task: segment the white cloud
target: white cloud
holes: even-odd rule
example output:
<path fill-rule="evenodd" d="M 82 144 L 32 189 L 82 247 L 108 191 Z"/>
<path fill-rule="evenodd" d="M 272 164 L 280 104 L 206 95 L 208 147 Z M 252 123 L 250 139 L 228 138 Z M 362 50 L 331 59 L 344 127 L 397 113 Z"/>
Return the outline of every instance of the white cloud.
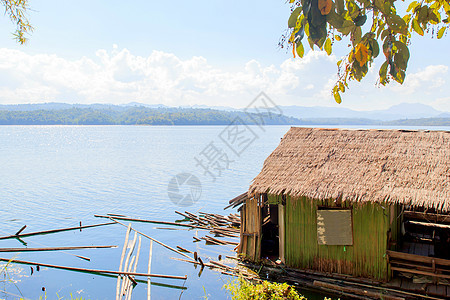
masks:
<path fill-rule="evenodd" d="M 439 110 L 444 111 L 450 112 L 450 97 L 442 97 L 444 98 L 439 98 L 434 101 L 430 104 L 434 105 L 432 106 Z"/>
<path fill-rule="evenodd" d="M 28 103 L 50 101 L 76 103 L 107 103 L 120 104 L 134 101 L 150 104 L 160 103 L 174 106 L 199 104 L 244 107 L 261 91 L 265 92 L 279 105 L 336 105 L 330 91 L 336 80 L 336 57 L 327 55 L 320 51 L 311 51 L 302 59 L 287 59 L 279 65 L 265 65 L 253 59 L 239 68 L 224 70 L 209 63 L 206 58 L 197 56 L 187 59 L 181 59 L 173 54 L 160 51 L 154 51 L 146 57 L 134 55 L 127 49 L 120 49 L 114 44 L 110 51 L 99 49 L 93 59 L 84 57 L 77 60 L 70 60 L 47 54 L 31 55 L 21 51 L 8 49 L 0 49 L 0 103 Z M 444 65 L 428 66 L 427 68 L 408 75 L 404 85 L 379 89 L 374 88 L 377 72 L 372 72 L 360 83 L 350 83 L 351 89 L 343 95 L 344 106 L 355 109 L 374 108 L 374 104 L 387 106 L 410 101 L 432 104 L 439 109 L 449 105 L 447 95 L 449 94 L 448 67 Z M 424 95 L 429 98 L 421 99 Z"/>
<path fill-rule="evenodd" d="M 431 65 L 426 67 L 426 68 L 415 73 L 408 73 L 406 77 L 403 85 L 392 85 L 392 89 L 397 92 L 403 93 L 410 94 L 416 93 L 418 91 L 422 92 L 429 91 L 434 92 L 445 84 L 448 77 L 448 66 L 442 65 Z"/>

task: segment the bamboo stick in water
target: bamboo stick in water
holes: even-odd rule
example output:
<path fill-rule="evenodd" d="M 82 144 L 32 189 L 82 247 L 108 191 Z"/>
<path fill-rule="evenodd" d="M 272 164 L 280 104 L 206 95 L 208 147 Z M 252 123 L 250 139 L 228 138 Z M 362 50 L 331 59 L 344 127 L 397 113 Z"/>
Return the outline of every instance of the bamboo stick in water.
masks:
<path fill-rule="evenodd" d="M 122 266 L 128 243 L 129 234 L 131 230 L 131 224 L 130 222 L 127 228 L 124 244 L 122 251 L 120 263 L 119 268 L 119 272 L 123 271 L 122 270 Z M 121 278 L 120 274 L 117 278 L 116 291 L 116 300 L 119 300 L 120 298 L 120 294 L 119 296 L 120 290 Z"/>
<path fill-rule="evenodd" d="M 192 259 L 192 258 L 185 254 L 163 243 L 141 232 L 136 230 L 133 228 L 130 229 L 149 239 L 155 242 L 168 249 L 177 253 L 190 259 Z M 123 226 L 127 226 L 126 225 L 114 219 L 110 219 L 113 221 Z"/>
<path fill-rule="evenodd" d="M 148 272 L 150 275 L 151 267 L 152 255 L 153 241 L 150 241 L 149 259 L 148 264 Z M 151 298 L 151 282 L 150 277 L 148 277 L 147 282 L 148 287 L 147 290 L 147 300 L 150 300 Z"/>
<path fill-rule="evenodd" d="M 137 240 L 137 234 L 136 231 L 132 242 L 127 254 L 125 261 L 124 270 L 127 272 L 131 272 L 131 268 L 129 268 L 129 261 L 134 250 L 135 245 Z M 127 277 L 125 277 L 120 294 L 120 297 L 122 297 L 124 293 L 124 289 L 129 281 Z M 134 261 L 134 258 L 133 259 Z"/>
<path fill-rule="evenodd" d="M 54 268 L 72 271 L 84 272 L 89 273 L 98 273 L 101 275 L 105 274 L 120 275 L 130 275 L 134 276 L 153 277 L 160 278 L 173 279 L 186 280 L 188 276 L 177 276 L 169 275 L 153 274 L 141 273 L 135 272 L 137 273 L 122 271 L 113 271 L 109 270 L 91 269 L 74 267 L 70 267 L 50 264 L 34 262 L 18 260 L 14 259 L 0 258 L 0 261 L 30 265 L 38 265 L 44 267 Z"/>
<path fill-rule="evenodd" d="M 137 283 L 136 282 L 132 276 L 129 276 L 129 279 L 134 282 L 132 284 L 130 281 L 129 285 L 128 289 L 129 289 L 127 293 L 126 300 L 131 300 L 131 294 L 134 287 Z M 133 269 L 133 272 L 136 272 L 137 268 L 137 266 L 140 254 L 141 244 L 141 236 L 139 236 L 138 250 L 137 251 L 136 258 Z M 132 263 L 131 264 L 132 266 Z"/>

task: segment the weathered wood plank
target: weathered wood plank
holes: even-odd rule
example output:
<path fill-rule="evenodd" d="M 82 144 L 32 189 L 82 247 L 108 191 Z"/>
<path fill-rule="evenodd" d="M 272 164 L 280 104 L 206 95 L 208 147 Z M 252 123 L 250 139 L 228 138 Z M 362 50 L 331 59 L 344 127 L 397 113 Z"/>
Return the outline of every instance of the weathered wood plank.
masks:
<path fill-rule="evenodd" d="M 441 278 L 450 279 L 450 275 L 441 274 L 437 274 L 430 272 L 418 270 L 415 270 L 403 268 L 391 266 L 391 269 L 395 271 L 418 274 L 432 276 Z"/>
<path fill-rule="evenodd" d="M 431 265 L 433 260 L 435 261 L 436 265 L 446 266 L 450 266 L 450 260 L 449 260 L 438 258 L 423 256 L 419 255 L 400 252 L 388 250 L 385 252 L 390 256 L 388 257 L 396 259 L 407 260 L 417 262 L 427 263 Z"/>

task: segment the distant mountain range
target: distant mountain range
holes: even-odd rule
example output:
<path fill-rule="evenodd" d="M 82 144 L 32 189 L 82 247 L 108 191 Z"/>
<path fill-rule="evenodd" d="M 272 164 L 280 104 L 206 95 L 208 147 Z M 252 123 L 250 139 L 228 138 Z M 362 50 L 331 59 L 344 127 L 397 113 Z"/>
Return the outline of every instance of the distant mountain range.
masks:
<path fill-rule="evenodd" d="M 253 125 L 257 124 L 274 125 L 293 125 L 302 124 L 302 121 L 298 119 L 279 114 L 277 115 L 246 113 L 242 111 L 228 111 L 208 109 L 181 108 L 163 107 L 153 108 L 141 106 L 113 106 L 103 105 L 81 106 L 77 105 L 66 107 L 68 106 L 57 104 L 49 104 L 48 109 L 42 109 L 42 105 L 32 106 L 25 106 L 23 110 L 15 106 L 10 110 L 0 110 L 0 125 L 227 125 L 232 123 L 237 124 L 246 124 Z"/>
<path fill-rule="evenodd" d="M 242 110 L 223 106 L 210 107 L 202 105 L 187 107 L 170 107 L 162 104 L 150 105 L 134 102 L 122 105 L 102 104 L 88 104 L 45 103 L 33 104 L 0 105 L 0 124 L 127 124 L 178 125 L 226 125 L 238 116 L 245 122 L 249 124 L 254 124 L 253 118 L 248 116 Z M 284 115 L 273 118 L 266 117 L 265 124 L 318 125 L 428 125 L 450 126 L 450 112 L 439 111 L 427 105 L 416 103 L 402 103 L 385 110 L 359 111 L 343 108 L 317 106 L 313 107 L 295 106 L 279 106 Z M 255 109 L 249 111 L 255 113 Z"/>
<path fill-rule="evenodd" d="M 417 103 L 403 103 L 401 104 L 395 105 L 385 110 L 361 111 L 357 111 L 345 108 L 323 107 L 318 106 L 314 107 L 288 106 L 282 106 L 280 107 L 285 115 L 303 119 L 328 118 L 355 118 L 388 121 L 403 119 L 435 118 L 446 118 L 450 117 L 450 112 L 439 111 L 428 105 Z"/>

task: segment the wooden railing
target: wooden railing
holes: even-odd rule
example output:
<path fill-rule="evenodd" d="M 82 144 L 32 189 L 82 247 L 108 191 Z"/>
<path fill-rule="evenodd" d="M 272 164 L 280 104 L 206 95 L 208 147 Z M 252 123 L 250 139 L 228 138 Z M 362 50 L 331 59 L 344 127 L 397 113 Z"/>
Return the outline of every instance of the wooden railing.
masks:
<path fill-rule="evenodd" d="M 392 251 L 388 250 L 386 254 L 387 254 L 389 263 L 392 270 L 397 271 L 408 273 L 431 276 L 438 278 L 450 279 L 450 260 L 437 258 L 418 255 L 400 252 Z"/>

